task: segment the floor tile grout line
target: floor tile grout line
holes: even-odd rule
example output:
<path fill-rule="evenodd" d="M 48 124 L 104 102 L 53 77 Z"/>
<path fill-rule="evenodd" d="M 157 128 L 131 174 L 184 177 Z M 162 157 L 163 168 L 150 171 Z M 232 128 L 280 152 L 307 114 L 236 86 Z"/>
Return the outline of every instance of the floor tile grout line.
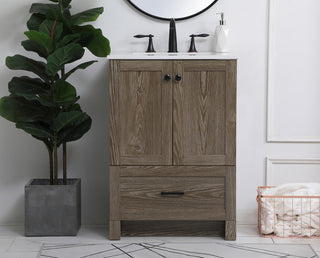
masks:
<path fill-rule="evenodd" d="M 20 238 L 15 238 L 15 239 L 12 243 L 8 249 L 6 253 L 39 253 L 40 251 L 40 249 L 43 244 L 38 242 L 34 242 L 28 239 Z M 13 250 L 15 249 L 9 250 L 13 247 L 14 243 L 17 243 L 17 241 L 22 241 L 20 240 L 33 244 L 35 244 L 40 245 L 38 247 L 33 249 L 34 250 Z"/>
<path fill-rule="evenodd" d="M 6 249 L 5 253 L 8 253 L 10 249 L 13 245 L 16 240 L 16 238 L 12 239 L 10 246 Z"/>

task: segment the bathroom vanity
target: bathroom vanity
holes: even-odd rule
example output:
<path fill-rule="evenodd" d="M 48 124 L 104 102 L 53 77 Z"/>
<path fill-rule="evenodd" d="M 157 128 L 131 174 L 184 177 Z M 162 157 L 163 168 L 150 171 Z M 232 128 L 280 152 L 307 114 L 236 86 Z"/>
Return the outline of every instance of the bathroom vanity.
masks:
<path fill-rule="evenodd" d="M 109 169 L 110 195 L 110 240 L 117 240 L 123 235 L 224 235 L 226 240 L 235 240 L 236 236 L 236 89 L 237 59 L 231 56 L 220 54 L 142 54 L 114 54 L 109 57 L 110 73 L 110 165 Z"/>

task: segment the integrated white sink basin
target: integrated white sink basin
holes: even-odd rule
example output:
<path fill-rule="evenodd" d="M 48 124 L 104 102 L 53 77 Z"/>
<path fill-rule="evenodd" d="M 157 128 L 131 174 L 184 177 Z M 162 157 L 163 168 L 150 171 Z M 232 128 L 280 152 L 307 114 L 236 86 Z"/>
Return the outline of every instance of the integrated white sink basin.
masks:
<path fill-rule="evenodd" d="M 135 53 L 125 53 L 121 52 L 123 53 L 111 53 L 111 55 L 107 57 L 109 58 L 107 59 L 153 59 L 157 60 L 162 59 L 237 59 L 236 57 L 226 53 L 203 52 L 193 53 L 184 52 L 172 53 L 163 52 L 149 53 L 133 52 Z"/>

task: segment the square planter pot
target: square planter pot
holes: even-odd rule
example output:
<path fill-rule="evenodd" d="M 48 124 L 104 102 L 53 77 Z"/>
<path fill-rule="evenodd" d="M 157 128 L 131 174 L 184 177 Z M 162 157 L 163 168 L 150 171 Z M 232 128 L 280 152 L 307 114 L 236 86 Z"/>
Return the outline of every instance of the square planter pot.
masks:
<path fill-rule="evenodd" d="M 49 180 L 45 179 L 32 179 L 25 187 L 25 236 L 76 236 L 79 230 L 81 223 L 81 179 L 69 179 L 67 185 L 63 185 L 61 180 L 58 185 L 50 185 Z"/>

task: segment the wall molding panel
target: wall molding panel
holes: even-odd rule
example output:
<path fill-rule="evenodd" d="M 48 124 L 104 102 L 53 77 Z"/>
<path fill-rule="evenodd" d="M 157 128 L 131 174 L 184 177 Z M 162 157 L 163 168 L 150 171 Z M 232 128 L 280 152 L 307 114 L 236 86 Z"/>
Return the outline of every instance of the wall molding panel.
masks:
<path fill-rule="evenodd" d="M 314 168 L 318 166 L 319 166 L 318 171 L 320 171 L 320 162 L 320 157 L 282 157 L 280 158 L 266 157 L 265 182 L 265 186 L 271 186 L 275 185 L 277 174 L 276 166 L 287 166 L 286 174 L 288 177 L 292 177 L 292 167 L 294 167 L 299 168 L 296 166 L 300 166 L 301 171 L 303 166 L 311 166 Z M 307 179 L 305 180 L 308 180 L 308 174 L 305 170 L 304 175 Z M 311 175 L 309 180 L 313 180 Z M 320 182 L 320 177 L 317 178 L 319 178 L 317 182 Z M 278 169 L 278 174 L 280 170 L 281 171 L 282 170 Z"/>
<path fill-rule="evenodd" d="M 320 42 L 320 34 L 317 27 L 320 21 L 318 14 L 320 10 L 320 2 L 317 0 L 305 0 L 303 6 L 299 0 L 269 0 L 268 48 L 267 85 L 267 142 L 320 143 L 320 128 L 319 111 L 320 105 L 318 99 L 320 95 L 320 90 L 317 89 L 320 76 L 318 72 L 318 68 L 320 64 L 320 48 L 318 47 Z M 295 14 L 299 14 L 299 19 L 297 19 Z"/>

